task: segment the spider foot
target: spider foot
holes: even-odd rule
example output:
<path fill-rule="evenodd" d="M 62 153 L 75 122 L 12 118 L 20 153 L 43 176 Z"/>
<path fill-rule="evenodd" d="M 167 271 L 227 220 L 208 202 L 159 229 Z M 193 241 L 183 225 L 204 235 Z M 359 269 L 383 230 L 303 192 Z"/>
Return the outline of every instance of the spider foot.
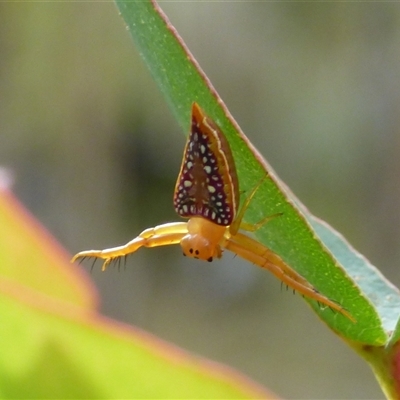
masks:
<path fill-rule="evenodd" d="M 88 250 L 90 251 L 83 251 L 78 253 L 71 259 L 71 263 L 75 262 L 75 261 L 79 260 L 79 263 L 83 262 L 86 258 L 94 258 L 91 268 L 91 271 L 93 268 L 95 263 L 98 258 L 106 260 L 103 263 L 102 267 L 102 271 L 105 271 L 111 262 L 116 262 L 119 258 L 120 260 L 120 256 L 111 257 L 109 256 L 105 256 L 102 251 L 92 250 Z"/>

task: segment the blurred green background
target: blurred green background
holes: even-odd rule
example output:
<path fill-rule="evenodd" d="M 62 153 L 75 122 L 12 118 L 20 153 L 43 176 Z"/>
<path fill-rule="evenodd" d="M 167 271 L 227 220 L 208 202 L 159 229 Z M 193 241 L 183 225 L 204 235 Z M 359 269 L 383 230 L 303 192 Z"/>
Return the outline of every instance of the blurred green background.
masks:
<path fill-rule="evenodd" d="M 160 2 L 161 5 L 232 112 L 242 129 L 279 175 L 312 212 L 336 228 L 399 287 L 400 193 L 400 7 L 393 3 L 298 3 Z M 134 46 L 113 3 L 0 3 L 0 175 L 10 177 L 14 193 L 72 254 L 84 249 L 103 248 L 123 244 L 148 227 L 178 219 L 173 210 L 172 195 L 181 160 L 185 139 Z M 101 293 L 103 313 L 142 328 L 198 354 L 231 365 L 286 398 L 377 398 L 383 396 L 368 367 L 342 341 L 320 323 L 300 296 L 291 296 L 273 276 L 226 253 L 223 259 L 210 264 L 183 258 L 179 247 L 142 250 L 129 258 L 125 269 L 112 268 L 101 274 L 99 261 L 91 274 Z M 82 267 L 90 270 L 90 261 Z"/>

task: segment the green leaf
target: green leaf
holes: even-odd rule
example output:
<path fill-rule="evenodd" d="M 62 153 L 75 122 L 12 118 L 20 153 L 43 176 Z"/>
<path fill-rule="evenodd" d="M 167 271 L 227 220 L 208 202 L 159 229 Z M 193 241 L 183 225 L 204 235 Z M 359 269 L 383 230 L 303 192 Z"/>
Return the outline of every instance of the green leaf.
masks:
<path fill-rule="evenodd" d="M 0 325 L 1 329 L 0 352 L 0 398 L 68 398 L 72 399 L 157 398 L 217 398 L 221 399 L 240 398 L 273 398 L 267 392 L 225 368 L 221 369 L 216 366 L 195 358 L 143 332 L 107 319 L 95 312 L 96 294 L 92 285 L 80 268 L 69 263 L 69 258 L 50 235 L 35 221 L 11 195 L 0 190 Z"/>
<path fill-rule="evenodd" d="M 156 3 L 149 1 L 133 2 L 117 1 L 117 5 L 142 56 L 184 131 L 188 133 L 191 105 L 195 100 L 205 111 L 219 125 L 229 141 L 237 166 L 241 191 L 250 191 L 268 171 L 268 177 L 258 191 L 245 216 L 246 221 L 257 222 L 267 215 L 282 213 L 281 217 L 275 218 L 256 233 L 258 239 L 282 257 L 288 264 L 302 275 L 323 294 L 342 305 L 356 320 L 356 324 L 342 315 L 320 307 L 314 302 L 310 301 L 313 308 L 326 323 L 346 340 L 378 346 L 387 342 L 390 330 L 394 327 L 398 316 L 396 309 L 400 303 L 400 292 L 389 283 L 363 258 L 357 253 L 331 228 L 315 220 L 279 179 L 268 164 L 250 143 L 231 116 L 220 98 L 178 35 Z M 390 300 L 386 297 L 390 292 Z M 353 268 L 356 261 L 357 268 Z"/>

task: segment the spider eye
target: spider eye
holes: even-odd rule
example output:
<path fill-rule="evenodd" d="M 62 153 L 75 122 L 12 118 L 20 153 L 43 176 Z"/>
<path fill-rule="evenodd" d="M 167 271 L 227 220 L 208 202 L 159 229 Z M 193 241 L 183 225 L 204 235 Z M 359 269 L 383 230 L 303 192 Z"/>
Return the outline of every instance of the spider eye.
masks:
<path fill-rule="evenodd" d="M 197 249 L 195 252 L 196 255 L 199 255 L 199 251 Z"/>
<path fill-rule="evenodd" d="M 191 254 L 193 254 L 193 249 L 191 247 L 189 250 L 190 255 Z"/>
<path fill-rule="evenodd" d="M 212 262 L 213 261 L 213 257 L 209 257 L 207 260 L 208 262 Z"/>

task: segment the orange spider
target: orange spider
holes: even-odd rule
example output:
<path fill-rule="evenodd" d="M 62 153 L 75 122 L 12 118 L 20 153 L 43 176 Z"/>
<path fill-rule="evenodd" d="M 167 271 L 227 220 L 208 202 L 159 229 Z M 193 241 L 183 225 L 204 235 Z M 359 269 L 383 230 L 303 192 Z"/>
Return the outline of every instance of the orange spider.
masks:
<path fill-rule="evenodd" d="M 244 214 L 263 179 L 257 185 L 245 200 L 239 212 L 239 187 L 235 164 L 229 144 L 219 127 L 203 111 L 196 102 L 192 104 L 192 113 L 191 130 L 185 147 L 183 160 L 174 193 L 174 204 L 176 212 L 184 218 L 190 218 L 187 222 L 168 223 L 144 230 L 140 235 L 125 245 L 108 249 L 83 251 L 73 256 L 72 263 L 79 258 L 95 257 L 104 259 L 103 272 L 112 261 L 136 251 L 141 247 L 155 247 L 180 243 L 184 255 L 211 262 L 215 258 L 221 258 L 223 249 L 229 250 L 247 260 L 269 271 L 288 286 L 305 296 L 334 309 L 353 321 L 352 316 L 340 305 L 321 294 L 306 280 L 288 265 L 276 254 L 259 242 L 239 232 L 240 229 L 254 232 L 274 216 L 265 218 L 257 224 L 251 225 L 242 221 Z"/>

